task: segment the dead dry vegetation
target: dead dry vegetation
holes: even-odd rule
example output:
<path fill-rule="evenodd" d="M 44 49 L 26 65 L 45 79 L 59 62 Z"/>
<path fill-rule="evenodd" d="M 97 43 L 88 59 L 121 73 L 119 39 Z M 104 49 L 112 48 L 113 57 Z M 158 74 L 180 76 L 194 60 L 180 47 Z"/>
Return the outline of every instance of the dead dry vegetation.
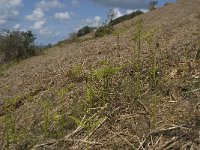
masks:
<path fill-rule="evenodd" d="M 50 149 L 74 149 L 129 150 L 168 150 L 172 149 L 189 150 L 196 150 L 200 149 L 200 56 L 200 0 L 181 0 L 174 4 L 171 4 L 117 25 L 113 34 L 105 37 L 67 44 L 63 43 L 53 47 L 46 51 L 44 55 L 31 58 L 23 61 L 18 64 L 0 72 L 0 141 L 1 149 L 31 149 L 35 150 Z"/>

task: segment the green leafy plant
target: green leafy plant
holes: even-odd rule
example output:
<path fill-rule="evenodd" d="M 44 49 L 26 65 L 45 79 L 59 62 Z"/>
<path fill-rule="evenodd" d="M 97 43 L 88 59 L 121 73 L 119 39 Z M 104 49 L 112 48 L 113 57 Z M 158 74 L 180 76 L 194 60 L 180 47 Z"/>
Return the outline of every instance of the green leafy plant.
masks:
<path fill-rule="evenodd" d="M 101 92 L 102 94 L 102 100 L 104 105 L 108 100 L 107 97 L 108 99 L 108 94 L 110 90 L 109 88 L 111 80 L 111 78 L 115 73 L 119 72 L 122 68 L 123 67 L 113 67 L 108 64 L 110 63 L 108 63 L 104 65 L 99 69 L 93 70 L 92 76 L 96 79 L 101 82 L 100 85 Z"/>

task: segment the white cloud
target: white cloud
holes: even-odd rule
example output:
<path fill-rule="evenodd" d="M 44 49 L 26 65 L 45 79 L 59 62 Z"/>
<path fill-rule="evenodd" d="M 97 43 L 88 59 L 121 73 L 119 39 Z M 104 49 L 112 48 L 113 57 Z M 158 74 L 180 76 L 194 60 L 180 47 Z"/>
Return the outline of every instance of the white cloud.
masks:
<path fill-rule="evenodd" d="M 112 7 L 122 8 L 131 9 L 136 9 L 147 8 L 148 2 L 147 0 L 91 0 L 89 1 L 93 1 L 93 2 L 103 6 Z"/>
<path fill-rule="evenodd" d="M 118 8 L 114 8 L 113 10 L 115 15 L 114 19 L 119 17 L 123 16 L 123 14 Z"/>
<path fill-rule="evenodd" d="M 50 37 L 54 37 L 60 35 L 60 32 L 58 31 L 54 31 L 47 28 L 44 28 L 39 31 L 39 35 L 44 38 Z"/>
<path fill-rule="evenodd" d="M 8 3 L 13 6 L 16 7 L 16 6 L 20 6 L 22 2 L 22 0 L 9 0 L 9 2 Z"/>
<path fill-rule="evenodd" d="M 26 19 L 30 21 L 35 21 L 33 25 L 29 28 L 33 29 L 38 30 L 39 34 L 41 34 L 41 35 L 46 33 L 46 35 L 48 30 L 45 28 L 45 24 L 47 23 L 45 16 L 45 15 L 50 9 L 54 9 L 59 8 L 63 6 L 59 1 L 60 0 L 40 0 L 40 1 L 36 3 L 35 9 L 33 10 L 31 14 L 25 16 L 25 20 Z"/>
<path fill-rule="evenodd" d="M 20 13 L 16 10 L 11 10 L 13 11 L 9 12 L 15 16 L 16 16 Z"/>
<path fill-rule="evenodd" d="M 18 9 L 21 5 L 22 7 L 22 2 L 24 1 L 20 0 L 0 0 L 0 24 L 6 24 L 8 20 L 9 21 L 14 21 L 18 18 L 16 18 L 18 15 L 19 14 Z"/>
<path fill-rule="evenodd" d="M 149 11 L 149 9 L 141 9 L 139 10 L 145 13 Z"/>
<path fill-rule="evenodd" d="M 31 28 L 37 30 L 42 30 L 42 29 L 47 22 L 45 21 L 47 20 L 43 20 L 35 22 Z"/>
<path fill-rule="evenodd" d="M 96 27 L 100 25 L 101 23 L 101 17 L 100 16 L 96 16 L 92 18 L 88 18 L 86 19 L 81 21 L 81 23 L 77 28 L 76 26 L 75 31 L 77 31 L 83 27 L 85 26 Z"/>
<path fill-rule="evenodd" d="M 36 5 L 37 8 L 41 8 L 42 10 L 47 11 L 50 9 L 57 8 L 59 8 L 63 6 L 59 1 L 60 0 L 43 0 L 38 3 Z"/>
<path fill-rule="evenodd" d="M 148 9 L 133 9 L 135 10 L 128 9 L 130 10 L 126 10 L 126 14 L 130 14 L 131 13 L 139 10 L 145 13 L 149 11 Z"/>
<path fill-rule="evenodd" d="M 0 25 L 2 25 L 6 23 L 6 20 L 0 19 Z"/>
<path fill-rule="evenodd" d="M 70 14 L 67 12 L 59 12 L 61 13 L 57 13 L 54 15 L 55 19 L 57 19 L 63 21 L 61 20 L 66 20 L 70 19 Z"/>
<path fill-rule="evenodd" d="M 99 16 L 95 16 L 97 17 L 94 17 L 95 22 L 94 25 L 95 26 L 99 26 L 101 22 L 101 17 Z"/>
<path fill-rule="evenodd" d="M 127 11 L 126 9 L 126 14 L 132 14 L 130 13 L 134 12 L 134 10 L 128 9 Z"/>
<path fill-rule="evenodd" d="M 72 0 L 72 2 L 71 2 L 74 7 L 78 7 L 80 5 L 78 0 Z"/>
<path fill-rule="evenodd" d="M 30 15 L 26 15 L 25 17 L 27 20 L 34 21 L 38 21 L 44 18 L 45 17 L 45 13 L 51 9 L 59 8 L 63 6 L 58 0 L 41 0 L 40 2 L 36 3 L 36 7 Z"/>
<path fill-rule="evenodd" d="M 20 24 L 15 24 L 13 28 L 16 30 L 19 30 L 20 28 Z"/>
<path fill-rule="evenodd" d="M 31 15 L 27 15 L 24 17 L 28 20 L 33 21 L 38 21 L 42 19 L 45 15 L 42 9 L 38 8 L 37 8 L 34 10 L 33 11 Z"/>

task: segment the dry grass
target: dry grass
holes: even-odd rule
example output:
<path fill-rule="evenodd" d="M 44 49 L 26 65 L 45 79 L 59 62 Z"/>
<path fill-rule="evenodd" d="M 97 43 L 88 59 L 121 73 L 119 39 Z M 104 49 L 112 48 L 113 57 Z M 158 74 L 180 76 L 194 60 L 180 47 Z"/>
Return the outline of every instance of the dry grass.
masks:
<path fill-rule="evenodd" d="M 68 44 L 64 44 L 50 48 L 44 55 L 31 58 L 23 61 L 18 64 L 3 71 L 3 76 L 0 76 L 0 111 L 1 115 L 0 120 L 0 143 L 2 149 L 6 149 L 5 132 L 5 122 L 6 112 L 2 110 L 5 100 L 10 99 L 17 98 L 17 103 L 10 105 L 14 109 L 15 121 L 15 131 L 12 135 L 9 145 L 9 149 L 105 149 L 112 149 L 116 150 L 127 149 L 150 149 L 162 150 L 175 149 L 200 149 L 199 131 L 200 127 L 200 122 L 199 118 L 200 114 L 200 62 L 196 58 L 197 52 L 200 46 L 198 40 L 200 33 L 200 28 L 199 12 L 200 2 L 197 0 L 183 0 L 175 4 L 171 4 L 140 16 L 143 21 L 144 31 L 148 31 L 156 29 L 150 46 L 144 39 L 142 42 L 140 62 L 141 67 L 139 80 L 140 86 L 140 90 L 137 98 L 133 94 L 135 83 L 135 79 L 138 70 L 133 67 L 133 50 L 134 44 L 130 39 L 135 30 L 134 25 L 137 23 L 138 17 L 133 20 L 127 21 L 116 26 L 115 30 L 126 27 L 127 31 L 121 33 L 118 43 L 116 37 L 112 35 L 101 38 L 88 40 L 79 43 L 77 49 L 77 43 Z M 157 106 L 155 120 L 153 118 L 154 92 L 155 88 L 150 73 L 152 69 L 150 63 L 150 50 L 155 50 L 157 42 L 160 45 L 156 52 L 156 68 L 153 69 L 156 76 L 156 94 Z M 107 69 L 106 73 L 112 73 L 105 81 L 104 78 L 96 79 L 93 72 L 99 72 L 108 63 L 111 69 L 120 67 L 121 69 L 114 73 Z M 92 99 L 93 106 L 87 109 L 86 88 L 89 82 L 94 91 Z M 48 121 L 45 132 L 48 132 L 48 136 L 44 134 L 45 114 L 46 111 L 51 122 Z M 75 85 L 70 90 L 59 95 L 59 92 L 71 85 Z M 104 103 L 100 101 L 102 97 L 106 92 L 106 99 Z M 52 104 L 50 108 L 40 106 L 46 103 Z M 70 116 L 77 118 L 79 123 L 74 122 Z M 104 86 L 108 79 L 107 89 Z"/>

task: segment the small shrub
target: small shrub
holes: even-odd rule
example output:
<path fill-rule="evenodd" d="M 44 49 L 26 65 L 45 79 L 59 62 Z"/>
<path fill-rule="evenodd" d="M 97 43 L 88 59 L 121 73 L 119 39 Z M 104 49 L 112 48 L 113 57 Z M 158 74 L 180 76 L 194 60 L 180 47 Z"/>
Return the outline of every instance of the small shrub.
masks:
<path fill-rule="evenodd" d="M 88 26 L 86 26 L 84 27 L 79 30 L 78 29 L 77 36 L 83 36 L 91 32 L 92 30 L 93 32 L 93 28 Z"/>
<path fill-rule="evenodd" d="M 106 26 L 102 26 L 98 28 L 97 29 L 95 33 L 95 37 L 102 37 L 113 33 L 113 29 L 114 30 L 112 26 L 108 25 L 104 25 Z"/>

